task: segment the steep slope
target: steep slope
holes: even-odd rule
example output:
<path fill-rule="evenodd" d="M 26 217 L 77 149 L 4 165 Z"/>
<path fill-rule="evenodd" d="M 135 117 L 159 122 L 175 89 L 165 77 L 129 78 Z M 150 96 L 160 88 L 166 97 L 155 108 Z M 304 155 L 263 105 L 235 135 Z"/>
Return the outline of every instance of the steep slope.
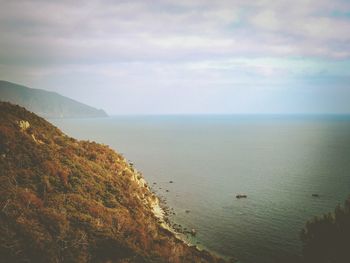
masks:
<path fill-rule="evenodd" d="M 133 169 L 122 156 L 104 145 L 86 141 L 79 141 L 69 137 L 43 119 L 21 107 L 6 103 L 0 102 L 0 262 L 223 262 L 221 260 L 204 251 L 189 246 L 175 237 L 173 233 L 165 228 L 161 218 L 157 217 L 154 212 L 158 208 L 158 199 L 150 190 L 142 175 Z"/>
<path fill-rule="evenodd" d="M 9 82 L 0 80 L 0 100 L 20 105 L 34 112 L 40 116 L 48 118 L 82 117 L 104 117 L 108 115 L 105 112 L 63 96 L 56 93 L 38 89 L 34 89 Z"/>

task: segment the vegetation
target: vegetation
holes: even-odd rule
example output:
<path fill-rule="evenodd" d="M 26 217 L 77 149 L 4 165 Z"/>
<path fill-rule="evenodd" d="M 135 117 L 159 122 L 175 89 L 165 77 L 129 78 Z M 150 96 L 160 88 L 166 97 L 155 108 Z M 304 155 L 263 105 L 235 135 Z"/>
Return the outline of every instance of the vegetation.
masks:
<path fill-rule="evenodd" d="M 303 242 L 303 253 L 306 262 L 329 263 L 346 263 L 350 262 L 350 253 L 349 255 L 350 247 L 350 197 L 345 203 L 343 207 L 337 206 L 334 212 L 326 214 L 321 217 L 317 217 L 307 223 L 301 234 L 301 239 Z"/>
<path fill-rule="evenodd" d="M 204 251 L 188 246 L 159 224 L 159 220 L 152 211 L 152 205 L 157 198 L 152 194 L 147 185 L 140 183 L 142 178 L 128 163 L 123 157 L 106 146 L 87 141 L 79 141 L 65 135 L 58 129 L 43 119 L 21 107 L 0 101 L 0 262 L 221 262 L 221 260 Z"/>

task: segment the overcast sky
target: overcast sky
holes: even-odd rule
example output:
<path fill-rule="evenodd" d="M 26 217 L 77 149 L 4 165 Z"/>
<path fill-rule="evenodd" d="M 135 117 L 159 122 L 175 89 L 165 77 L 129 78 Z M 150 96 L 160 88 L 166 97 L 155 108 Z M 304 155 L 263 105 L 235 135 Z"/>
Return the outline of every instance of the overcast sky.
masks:
<path fill-rule="evenodd" d="M 346 0 L 222 0 L 168 0 L 94 1 L 0 0 L 0 79 L 11 81 L 31 87 L 55 91 L 61 94 L 105 110 L 111 114 L 221 113 L 350 113 L 350 1 Z"/>

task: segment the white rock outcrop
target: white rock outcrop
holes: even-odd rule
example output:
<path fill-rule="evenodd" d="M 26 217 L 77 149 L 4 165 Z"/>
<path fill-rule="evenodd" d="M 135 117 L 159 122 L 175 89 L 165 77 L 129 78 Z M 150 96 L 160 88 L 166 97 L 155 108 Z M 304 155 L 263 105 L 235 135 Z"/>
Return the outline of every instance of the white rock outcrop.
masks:
<path fill-rule="evenodd" d="M 30 123 L 28 121 L 24 120 L 20 120 L 18 123 L 19 126 L 22 131 L 23 131 L 27 130 L 30 126 Z"/>

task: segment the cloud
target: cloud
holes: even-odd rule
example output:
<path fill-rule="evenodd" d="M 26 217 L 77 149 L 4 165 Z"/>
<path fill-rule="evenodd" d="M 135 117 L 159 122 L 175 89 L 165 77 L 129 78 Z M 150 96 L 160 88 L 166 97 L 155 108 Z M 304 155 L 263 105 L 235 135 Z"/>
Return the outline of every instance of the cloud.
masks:
<path fill-rule="evenodd" d="M 179 94 L 188 93 L 193 100 L 201 88 L 206 101 L 213 95 L 213 89 L 217 90 L 216 94 L 235 94 L 227 89 L 238 89 L 256 86 L 265 89 L 269 86 L 290 87 L 293 81 L 303 79 L 304 83 L 297 82 L 301 86 L 322 75 L 332 79 L 346 79 L 349 75 L 346 69 L 349 65 L 350 55 L 350 2 L 343 0 L 304 0 L 286 1 L 259 0 L 255 1 L 223 0 L 218 1 L 200 0 L 177 1 L 171 0 L 135 0 L 131 1 L 93 0 L 86 1 L 0 0 L 0 77 L 41 88 L 55 89 L 78 99 L 81 97 L 81 88 L 72 87 L 83 84 L 93 92 L 93 88 L 102 89 L 98 83 L 103 83 L 106 93 L 111 92 L 115 89 L 122 94 L 126 94 L 128 89 L 148 90 L 157 98 L 176 92 Z M 87 96 L 82 99 L 91 104 L 95 96 Z M 99 106 L 103 107 L 102 98 Z"/>
<path fill-rule="evenodd" d="M 141 59 L 153 57 L 155 59 L 172 59 L 192 53 L 198 53 L 202 56 L 222 56 L 224 48 L 225 55 L 234 56 L 238 53 L 253 54 L 264 56 L 284 55 L 321 56 L 335 58 L 349 58 L 350 26 L 350 19 L 331 16 L 325 1 L 278 1 L 279 4 L 271 4 L 277 1 L 258 1 L 248 4 L 244 1 L 219 1 L 216 5 L 207 1 L 186 1 L 186 4 L 175 1 L 64 1 L 57 2 L 37 1 L 2 1 L 0 30 L 4 37 L 1 41 L 2 50 L 1 57 L 12 56 L 22 56 L 24 60 L 31 60 L 35 55 L 41 57 L 39 50 L 44 50 L 43 57 L 51 56 L 50 63 L 55 59 L 85 61 L 88 56 L 95 60 L 93 54 L 96 53 L 102 59 L 125 59 L 124 53 L 132 58 L 134 53 Z M 343 8 L 345 4 L 335 3 L 333 8 Z"/>

